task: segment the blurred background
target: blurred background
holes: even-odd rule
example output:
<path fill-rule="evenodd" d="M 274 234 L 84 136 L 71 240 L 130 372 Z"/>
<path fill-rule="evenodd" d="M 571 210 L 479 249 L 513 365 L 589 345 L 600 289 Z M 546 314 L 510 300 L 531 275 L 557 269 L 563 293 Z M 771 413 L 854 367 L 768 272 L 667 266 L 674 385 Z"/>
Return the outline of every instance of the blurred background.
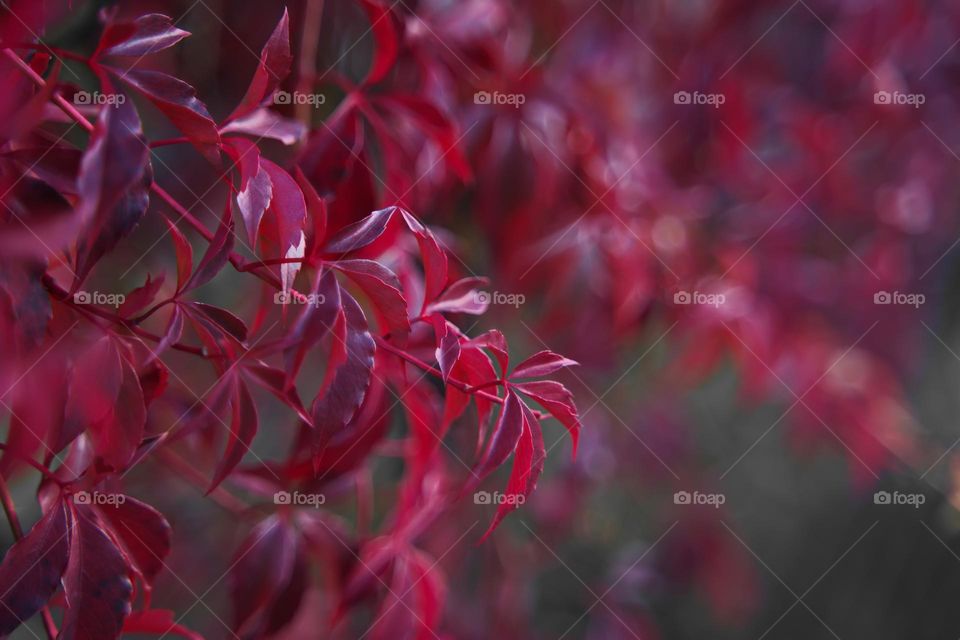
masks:
<path fill-rule="evenodd" d="M 398 200 L 440 232 L 468 273 L 488 275 L 494 304 L 470 333 L 499 327 L 520 355 L 550 348 L 582 363 L 563 380 L 574 391 L 585 424 L 579 453 L 571 460 L 569 439 L 555 422 L 546 423 L 548 466 L 533 497 L 483 545 L 474 544 L 493 509 L 463 503 L 421 539 L 447 578 L 443 638 L 735 639 L 960 637 L 960 611 L 952 604 L 960 581 L 960 462 L 957 458 L 960 372 L 960 232 L 958 228 L 960 4 L 903 0 L 448 0 L 385 0 L 402 35 L 399 67 L 369 91 L 413 93 L 429 99 L 452 129 L 470 173 L 459 171 L 443 148 L 388 113 L 383 126 L 395 136 L 392 159 L 374 135 L 346 131 L 335 115 L 347 89 L 362 79 L 373 59 L 378 37 L 359 4 L 343 1 L 130 0 L 116 5 L 121 15 L 163 12 L 193 36 L 150 62 L 192 84 L 217 121 L 226 116 L 244 93 L 263 44 L 287 6 L 296 69 L 284 85 L 324 95 L 322 105 L 276 105 L 275 110 L 311 124 L 310 138 L 293 149 L 277 144 L 270 157 L 299 164 L 331 203 L 335 227 Z M 187 614 L 184 623 L 210 637 L 222 637 L 229 593 L 219 579 L 247 528 L 174 477 L 159 488 L 149 462 L 128 477 L 128 494 L 145 496 L 172 521 L 175 545 L 154 604 Z M 156 148 L 155 179 L 183 202 L 204 201 L 217 212 L 224 196 L 212 168 L 190 147 Z M 98 2 L 74 2 L 72 11 L 47 28 L 46 43 L 88 54 L 99 38 Z M 333 603 L 319 580 L 286 637 L 323 637 Z M 390 505 L 399 473 L 397 458 L 374 453 L 370 475 L 378 509 Z M 155 251 L 122 279 L 132 290 L 150 273 L 171 268 L 172 256 Z M 141 226 L 116 252 L 129 262 L 156 238 L 159 219 Z M 257 304 L 226 276 L 213 296 L 229 308 L 253 311 Z M 151 140 L 180 135 L 147 103 L 141 110 Z M 267 410 L 255 450 L 266 458 L 276 451 Z M 355 619 L 329 637 L 362 637 L 365 621 Z M 97 86 L 77 64 L 78 87 Z M 347 522 L 356 514 L 333 503 Z"/>

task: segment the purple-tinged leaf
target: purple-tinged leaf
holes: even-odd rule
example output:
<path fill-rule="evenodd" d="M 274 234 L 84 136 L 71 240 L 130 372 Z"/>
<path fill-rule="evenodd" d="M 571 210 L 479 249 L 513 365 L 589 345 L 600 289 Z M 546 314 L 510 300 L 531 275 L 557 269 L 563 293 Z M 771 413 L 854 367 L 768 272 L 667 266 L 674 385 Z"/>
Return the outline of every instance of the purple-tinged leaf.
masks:
<path fill-rule="evenodd" d="M 68 503 L 72 521 L 70 544 L 70 557 L 63 578 L 67 606 L 58 640 L 111 640 L 119 638 L 125 617 L 130 613 L 133 591 L 130 570 L 121 552 L 106 533 L 97 525 L 90 507 Z"/>
<path fill-rule="evenodd" d="M 122 544 L 135 569 L 139 574 L 146 588 L 150 589 L 155 578 L 164 567 L 164 560 L 171 550 L 171 527 L 162 514 L 152 507 L 129 496 L 124 496 L 123 500 L 97 506 L 97 510 L 102 514 L 117 538 Z"/>
<path fill-rule="evenodd" d="M 579 363 L 548 350 L 537 353 L 517 365 L 509 378 L 513 379 L 539 377 L 547 376 L 563 368 L 573 366 L 578 366 Z"/>
<path fill-rule="evenodd" d="M 175 223 L 166 218 L 163 218 L 168 227 L 174 246 L 177 269 L 177 292 L 179 293 L 188 281 L 192 272 L 193 254 L 192 246 L 184 235 L 176 225 Z"/>
<path fill-rule="evenodd" d="M 523 423 L 522 402 L 514 392 L 508 391 L 500 416 L 483 457 L 474 469 L 474 479 L 477 483 L 502 464 L 516 447 L 523 430 Z"/>
<path fill-rule="evenodd" d="M 393 206 L 381 210 L 375 211 L 363 219 L 342 229 L 335 237 L 331 239 L 323 250 L 328 253 L 347 253 L 367 246 L 375 241 L 383 234 L 394 213 L 399 209 Z"/>
<path fill-rule="evenodd" d="M 152 181 L 152 173 L 149 167 L 149 153 L 142 131 L 139 117 L 131 102 L 127 100 L 102 108 L 89 144 L 82 159 L 78 181 L 80 219 L 88 223 L 89 228 L 77 248 L 76 284 L 80 284 L 95 263 L 133 229 L 145 213 L 149 200 L 148 189 Z"/>
<path fill-rule="evenodd" d="M 345 334 L 342 338 L 335 330 L 332 334 L 333 340 L 341 343 L 332 345 L 332 349 L 341 349 L 343 361 L 331 375 L 329 371 L 323 387 L 314 402 L 311 411 L 315 428 L 315 451 L 321 452 L 335 435 L 349 423 L 364 400 L 371 380 L 375 349 L 375 344 L 360 306 L 350 295 L 342 291 L 341 300 L 345 329 Z"/>
<path fill-rule="evenodd" d="M 219 163 L 218 146 L 220 142 L 219 132 L 205 105 L 197 98 L 195 88 L 173 76 L 158 71 L 133 69 L 125 71 L 112 69 L 120 78 L 148 98 L 189 140 L 201 153 L 214 163 Z"/>
<path fill-rule="evenodd" d="M 262 629 L 267 623 L 270 611 L 289 583 L 294 573 L 294 566 L 297 554 L 297 539 L 295 533 L 287 522 L 275 515 L 259 523 L 250 533 L 238 549 L 229 573 L 230 594 L 234 612 L 233 627 L 239 637 L 262 637 Z"/>
<path fill-rule="evenodd" d="M 259 138 L 267 138 L 279 141 L 283 144 L 289 146 L 299 143 L 306 137 L 307 127 L 299 121 L 285 117 L 267 108 L 258 108 L 250 113 L 229 123 L 220 129 L 220 134 L 243 134 Z"/>
<path fill-rule="evenodd" d="M 296 259 L 305 257 L 307 216 L 306 204 L 302 191 L 292 176 L 280 167 L 268 160 L 261 158 L 260 163 L 262 170 L 266 171 L 272 184 L 273 194 L 268 211 L 272 215 L 277 241 L 279 245 L 280 257 L 287 259 Z M 280 265 L 281 280 L 284 293 L 290 292 L 295 278 L 301 267 L 301 263 L 288 263 Z"/>
<path fill-rule="evenodd" d="M 290 50 L 289 37 L 289 17 L 285 8 L 283 15 L 262 50 L 259 63 L 244 97 L 227 120 L 232 121 L 247 115 L 261 106 L 272 95 L 284 78 L 288 75 L 293 58 Z"/>
<path fill-rule="evenodd" d="M 107 25 L 102 34 L 96 51 L 93 58 L 108 56 L 141 57 L 170 47 L 191 34 L 174 26 L 170 18 L 161 14 L 146 14 L 130 22 L 117 22 Z"/>
<path fill-rule="evenodd" d="M 581 427 L 579 416 L 571 392 L 560 383 L 548 380 L 542 380 L 519 383 L 512 386 L 540 404 L 569 431 L 573 444 L 573 455 L 576 455 Z"/>
<path fill-rule="evenodd" d="M 255 436 L 258 428 L 258 417 L 256 405 L 246 384 L 238 380 L 233 383 L 235 387 L 232 402 L 232 417 L 225 452 L 218 466 L 208 491 L 212 491 L 223 481 L 242 459 L 245 453 L 250 450 L 250 444 Z"/>
<path fill-rule="evenodd" d="M 67 564 L 70 538 L 67 511 L 62 501 L 56 501 L 26 535 L 10 547 L 0 564 L 0 636 L 5 637 L 37 613 L 57 590 L 61 576 Z"/>
<path fill-rule="evenodd" d="M 355 260 L 344 260 L 328 263 L 334 268 L 346 274 L 371 300 L 375 308 L 385 321 L 388 331 L 404 333 L 410 330 L 407 303 L 402 293 L 400 281 L 392 271 L 375 261 L 359 259 Z"/>

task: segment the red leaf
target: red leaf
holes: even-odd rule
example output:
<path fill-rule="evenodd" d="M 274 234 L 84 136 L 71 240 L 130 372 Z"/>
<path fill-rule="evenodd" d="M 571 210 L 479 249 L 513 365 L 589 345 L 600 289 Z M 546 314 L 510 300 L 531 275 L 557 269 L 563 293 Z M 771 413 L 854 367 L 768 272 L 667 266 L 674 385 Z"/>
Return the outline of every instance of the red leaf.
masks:
<path fill-rule="evenodd" d="M 331 239 L 323 251 L 330 253 L 347 253 L 367 246 L 377 240 L 384 232 L 393 215 L 399 209 L 395 207 L 389 207 L 374 212 L 358 222 L 344 228 Z"/>
<path fill-rule="evenodd" d="M 128 100 L 103 107 L 92 134 L 90 143 L 84 153 L 78 178 L 79 206 L 81 220 L 89 221 L 89 229 L 77 247 L 76 283 L 81 282 L 97 260 L 110 250 L 137 225 L 146 210 L 149 199 L 147 193 L 152 177 L 149 167 L 149 155 L 138 115 L 131 102 Z"/>
<path fill-rule="evenodd" d="M 287 523 L 277 516 L 271 516 L 257 525 L 238 549 L 229 574 L 230 593 L 234 612 L 233 627 L 239 637 L 262 637 L 260 632 L 267 622 L 270 611 L 290 581 L 294 571 L 294 565 L 297 553 L 297 536 Z"/>
<path fill-rule="evenodd" d="M 396 26 L 393 21 L 391 8 L 375 0 L 361 0 L 363 6 L 371 23 L 370 29 L 372 30 L 376 43 L 376 49 L 374 59 L 363 84 L 373 84 L 382 80 L 395 64 L 399 49 L 399 39 Z"/>
<path fill-rule="evenodd" d="M 525 413 L 521 406 L 522 419 L 522 430 L 515 448 L 513 463 L 505 494 L 505 499 L 499 505 L 495 516 L 489 527 L 480 540 L 485 540 L 496 528 L 506 515 L 517 508 L 528 494 L 527 485 L 533 463 L 534 447 L 532 433 Z"/>
<path fill-rule="evenodd" d="M 291 380 L 296 377 L 307 351 L 314 345 L 333 327 L 341 308 L 341 294 L 339 285 L 331 269 L 324 269 L 311 292 L 316 296 L 317 304 L 302 305 L 303 310 L 296 320 L 287 337 L 290 345 L 284 352 L 287 377 Z"/>
<path fill-rule="evenodd" d="M 298 165 L 294 170 L 294 177 L 303 192 L 307 208 L 312 224 L 312 234 L 309 241 L 307 254 L 311 256 L 319 255 L 319 249 L 326 237 L 328 217 L 326 203 L 317 193 L 313 186 L 303 173 Z"/>
<path fill-rule="evenodd" d="M 199 311 L 218 327 L 236 339 L 239 343 L 244 343 L 247 339 L 248 330 L 244 322 L 230 311 L 211 305 L 199 302 L 189 302 L 184 306 L 188 309 L 195 309 Z"/>
<path fill-rule="evenodd" d="M 61 430 L 51 447 L 55 451 L 59 451 L 68 444 L 90 425 L 98 424 L 111 417 L 124 382 L 125 374 L 115 345 L 110 337 L 105 336 L 92 343 L 74 362 L 71 371 L 63 423 Z"/>
<path fill-rule="evenodd" d="M 266 171 L 272 183 L 273 196 L 268 211 L 273 216 L 279 248 L 280 257 L 289 259 L 305 257 L 307 215 L 306 204 L 303 194 L 296 182 L 286 171 L 268 160 L 261 158 L 261 169 Z M 280 271 L 284 294 L 291 289 L 295 278 L 301 267 L 299 263 L 281 264 Z"/>
<path fill-rule="evenodd" d="M 149 273 L 145 284 L 139 287 L 126 296 L 123 302 L 118 309 L 118 313 L 121 317 L 128 318 L 147 307 L 155 298 L 157 293 L 164 283 L 165 278 L 163 273 L 156 279 L 151 279 Z"/>
<path fill-rule="evenodd" d="M 523 431 L 523 423 L 522 402 L 513 391 L 508 391 L 500 416 L 484 456 L 474 469 L 474 482 L 478 482 L 502 464 L 516 447 Z"/>
<path fill-rule="evenodd" d="M 539 403 L 570 432 L 573 443 L 573 454 L 576 454 L 581 426 L 577 410 L 571 392 L 561 384 L 554 381 L 544 380 L 519 383 L 512 386 Z"/>
<path fill-rule="evenodd" d="M 315 451 L 322 452 L 331 439 L 348 424 L 362 403 L 370 384 L 375 350 L 375 344 L 360 306 L 349 294 L 341 291 L 341 300 L 345 325 L 345 337 L 340 337 L 334 331 L 333 339 L 341 344 L 334 344 L 332 348 L 345 350 L 344 361 L 331 375 L 328 367 L 328 374 L 323 388 L 315 400 L 311 411 L 315 428 Z"/>
<path fill-rule="evenodd" d="M 537 353 L 517 365 L 510 377 L 512 379 L 521 378 L 540 377 L 549 375 L 563 368 L 571 366 L 577 366 L 579 363 L 548 350 Z"/>
<path fill-rule="evenodd" d="M 489 283 L 486 278 L 470 277 L 459 280 L 450 285 L 433 303 L 429 304 L 426 310 L 429 313 L 465 313 L 475 315 L 480 315 L 486 312 L 489 304 L 488 296 L 480 295 L 478 288 Z"/>
<path fill-rule="evenodd" d="M 193 87 L 177 78 L 158 71 L 133 69 L 124 71 L 111 69 L 123 80 L 145 96 L 196 146 L 198 150 L 214 163 L 219 162 L 219 153 L 217 148 L 220 142 L 219 132 L 205 105 L 196 96 L 196 92 Z"/>
<path fill-rule="evenodd" d="M 459 135 L 455 123 L 430 102 L 417 96 L 393 94 L 383 100 L 395 110 L 406 109 L 417 122 L 420 130 L 424 133 L 439 147 L 444 161 L 457 177 L 466 182 L 472 178 L 472 171 L 465 155 L 458 145 Z"/>
<path fill-rule="evenodd" d="M 175 224 L 167 218 L 163 218 L 167 225 L 173 241 L 175 251 L 177 268 L 177 292 L 179 293 L 188 281 L 192 271 L 193 253 L 192 246 L 184 235 Z"/>
<path fill-rule="evenodd" d="M 231 219 L 231 209 L 230 200 L 227 199 L 225 211 L 217 231 L 200 261 L 193 275 L 182 291 L 187 291 L 197 288 L 210 281 L 226 264 L 233 249 L 234 241 L 234 228 Z"/>
<path fill-rule="evenodd" d="M 122 380 L 115 401 L 105 417 L 89 424 L 89 433 L 98 459 L 104 466 L 117 470 L 124 470 L 134 455 L 143 437 L 146 415 L 143 393 L 136 372 L 130 364 L 121 358 Z"/>
<path fill-rule="evenodd" d="M 258 418 L 256 405 L 245 383 L 235 380 L 232 404 L 232 416 L 226 448 L 223 457 L 218 465 L 213 479 L 209 488 L 208 493 L 217 487 L 237 465 L 249 449 L 258 427 Z"/>
<path fill-rule="evenodd" d="M 284 117 L 268 108 L 259 108 L 244 116 L 230 122 L 219 130 L 221 134 L 243 134 L 259 138 L 267 138 L 276 140 L 287 146 L 293 145 L 303 140 L 307 133 L 307 127 L 299 121 Z"/>
<path fill-rule="evenodd" d="M 67 606 L 59 636 L 59 640 L 111 640 L 120 636 L 124 620 L 130 612 L 133 591 L 130 571 L 120 551 L 104 531 L 95 522 L 90 508 L 69 503 L 71 518 L 70 557 L 63 578 Z"/>
<path fill-rule="evenodd" d="M 118 22 L 107 25 L 102 34 L 96 51 L 92 57 L 113 56 L 140 57 L 169 48 L 191 34 L 175 27 L 169 17 L 161 14 L 149 14 L 138 17 L 133 22 Z"/>
<path fill-rule="evenodd" d="M 289 72 L 292 61 L 289 42 L 289 20 L 286 7 L 281 18 L 262 50 L 259 63 L 244 97 L 227 120 L 232 121 L 248 114 L 262 105 L 266 99 L 270 97 Z"/>
<path fill-rule="evenodd" d="M 491 330 L 471 340 L 473 344 L 489 349 L 497 360 L 500 367 L 500 374 L 505 377 L 509 366 L 509 359 L 507 343 L 505 338 L 501 332 L 497 330 Z"/>
<path fill-rule="evenodd" d="M 59 585 L 61 576 L 67 564 L 69 545 L 69 536 L 67 512 L 63 503 L 57 500 L 26 535 L 9 548 L 0 565 L 0 636 L 5 637 L 39 611 L 55 592 Z"/>
<path fill-rule="evenodd" d="M 437 241 L 434 235 L 407 211 L 400 210 L 408 227 L 416 236 L 424 267 L 424 280 L 425 284 L 424 299 L 421 309 L 422 315 L 429 304 L 433 302 L 440 294 L 446 285 L 448 276 L 448 263 L 446 254 Z"/>
<path fill-rule="evenodd" d="M 237 195 L 237 202 L 248 236 L 250 247 L 256 247 L 258 233 L 263 215 L 269 206 L 273 196 L 273 184 L 268 174 L 261 166 L 259 148 L 252 142 L 239 138 L 228 139 L 227 150 L 235 164 L 240 168 L 240 185 Z"/>
<path fill-rule="evenodd" d="M 72 194 L 77 193 L 77 179 L 83 154 L 81 150 L 75 148 L 50 145 L 51 146 L 29 147 L 3 152 L 3 157 L 13 160 L 61 193 Z"/>
<path fill-rule="evenodd" d="M 98 511 L 105 517 L 116 537 L 121 542 L 133 566 L 141 576 L 145 586 L 149 589 L 158 573 L 164 568 L 164 558 L 169 554 L 171 543 L 171 528 L 164 516 L 152 507 L 129 496 L 124 496 L 124 500 L 97 506 Z"/>
<path fill-rule="evenodd" d="M 377 311 L 382 315 L 390 332 L 406 333 L 410 329 L 407 304 L 402 292 L 400 281 L 392 271 L 375 261 L 358 259 L 331 262 L 330 266 L 344 273 L 360 287 L 372 301 Z"/>

